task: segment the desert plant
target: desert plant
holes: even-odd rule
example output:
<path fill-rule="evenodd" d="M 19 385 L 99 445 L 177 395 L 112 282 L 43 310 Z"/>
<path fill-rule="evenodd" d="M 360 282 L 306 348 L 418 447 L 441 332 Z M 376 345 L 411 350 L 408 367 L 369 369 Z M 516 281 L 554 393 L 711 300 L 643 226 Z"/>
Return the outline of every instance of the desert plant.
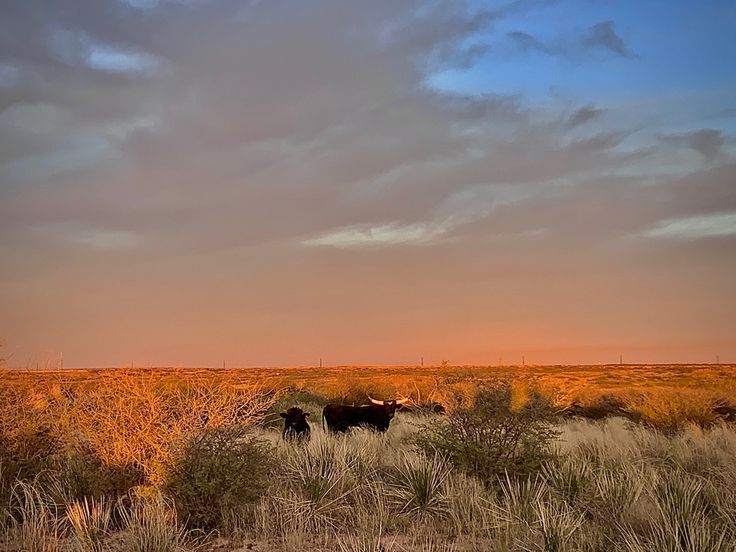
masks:
<path fill-rule="evenodd" d="M 634 505 L 642 493 L 646 479 L 646 474 L 640 469 L 636 469 L 633 465 L 623 469 L 602 469 L 597 471 L 594 476 L 593 495 L 586 507 L 592 515 L 608 522 L 618 522 L 631 512 Z"/>
<path fill-rule="evenodd" d="M 507 474 L 498 479 L 502 501 L 501 505 L 507 516 L 507 521 L 514 521 L 529 525 L 536 523 L 537 517 L 537 505 L 547 499 L 547 488 L 544 481 L 541 477 L 523 478 L 512 477 Z"/>
<path fill-rule="evenodd" d="M 537 472 L 552 455 L 552 443 L 557 434 L 552 425 L 554 414 L 541 396 L 532 391 L 524 405 L 512 405 L 512 386 L 505 382 L 494 387 L 485 389 L 478 393 L 471 407 L 460 406 L 452 411 L 445 422 L 427 426 L 417 441 L 420 447 L 430 454 L 438 453 L 457 467 L 492 485 L 500 475 L 507 474 L 522 476 Z"/>
<path fill-rule="evenodd" d="M 199 431 L 221 427 L 254 425 L 259 422 L 270 405 L 276 400 L 274 393 L 266 392 L 257 387 L 237 387 L 217 381 L 165 381 L 154 373 L 136 372 L 119 374 L 111 384 L 80 389 L 75 398 L 66 406 L 65 415 L 61 418 L 59 431 L 68 439 L 70 448 L 83 454 L 91 453 L 108 466 L 116 466 L 144 474 L 146 483 L 162 484 L 166 466 L 172 461 L 172 445 Z"/>
<path fill-rule="evenodd" d="M 180 552 L 192 538 L 192 533 L 188 531 L 177 523 L 176 511 L 172 503 L 159 494 L 145 498 L 134 498 L 131 503 L 120 502 L 118 506 L 119 514 L 123 521 L 125 529 L 124 539 L 125 549 L 131 552 Z"/>
<path fill-rule="evenodd" d="M 541 552 L 560 552 L 568 550 L 580 550 L 574 543 L 574 537 L 584 523 L 583 514 L 575 511 L 566 504 L 555 500 L 535 501 L 537 519 L 534 528 L 538 531 L 541 539 L 529 548 Z"/>
<path fill-rule="evenodd" d="M 179 517 L 189 526 L 204 529 L 211 529 L 222 527 L 228 515 L 235 510 L 255 501 L 263 494 L 268 484 L 268 476 L 272 468 L 273 451 L 267 442 L 245 433 L 242 428 L 233 427 L 207 430 L 190 439 L 184 446 L 174 463 L 170 466 L 169 473 L 164 489 L 174 500 Z"/>
<path fill-rule="evenodd" d="M 55 419 L 53 404 L 46 395 L 45 389 L 28 386 L 11 386 L 0 385 L 0 461 L 4 465 L 3 476 L 7 484 L 15 479 L 32 479 L 47 468 L 49 460 L 60 451 L 62 445 L 54 429 Z"/>
<path fill-rule="evenodd" d="M 10 493 L 10 509 L 14 517 L 11 523 L 10 537 L 25 552 L 56 552 L 59 548 L 59 541 L 61 530 L 54 506 L 41 487 L 32 482 L 19 480 L 13 484 Z"/>
<path fill-rule="evenodd" d="M 432 458 L 422 455 L 404 454 L 400 461 L 389 485 L 389 497 L 398 507 L 399 512 L 414 519 L 421 519 L 445 514 L 447 502 L 445 483 L 450 474 L 450 468 L 449 463 L 436 453 Z"/>
<path fill-rule="evenodd" d="M 66 516 L 73 533 L 78 549 L 82 552 L 102 552 L 104 542 L 109 533 L 112 523 L 112 508 L 110 503 L 103 500 L 85 498 L 80 501 L 75 501 L 67 506 Z"/>
<path fill-rule="evenodd" d="M 449 522 L 448 527 L 449 533 L 456 538 L 468 537 L 472 539 L 483 538 L 489 538 L 505 521 L 502 510 L 498 506 L 496 498 L 493 493 L 475 478 L 453 471 L 446 482 L 447 509 Z"/>
<path fill-rule="evenodd" d="M 690 476 L 680 470 L 662 476 L 661 480 L 654 486 L 658 514 L 653 537 L 657 542 L 670 543 L 673 550 L 720 550 L 722 540 L 730 541 L 734 535 L 727 532 L 727 526 L 713 523 L 717 518 L 717 504 L 716 491 L 703 479 Z"/>
<path fill-rule="evenodd" d="M 72 453 L 55 458 L 51 466 L 53 471 L 64 489 L 65 494 L 69 500 L 83 500 L 87 498 L 97 498 L 126 495 L 130 490 L 144 482 L 144 473 L 131 465 L 115 466 L 107 465 L 94 455 L 90 453 Z"/>
<path fill-rule="evenodd" d="M 308 447 L 290 450 L 288 454 L 281 459 L 281 475 L 287 485 L 285 492 L 277 497 L 286 521 L 291 524 L 297 522 L 312 531 L 323 527 L 335 527 L 339 516 L 344 513 L 348 506 L 345 500 L 356 488 L 353 472 L 355 468 L 353 462 L 354 456 L 346 453 L 346 445 L 330 439 L 312 439 Z"/>
<path fill-rule="evenodd" d="M 369 531 L 361 532 L 345 535 L 338 535 L 337 541 L 340 552 L 385 552 L 394 545 L 395 540 L 389 543 L 384 543 L 384 534 L 383 529 L 380 525 L 376 531 Z"/>
<path fill-rule="evenodd" d="M 582 459 L 577 457 L 567 457 L 558 461 L 548 462 L 543 466 L 542 471 L 544 477 L 548 484 L 569 504 L 575 503 L 588 486 L 592 478 L 592 470 L 589 464 Z"/>

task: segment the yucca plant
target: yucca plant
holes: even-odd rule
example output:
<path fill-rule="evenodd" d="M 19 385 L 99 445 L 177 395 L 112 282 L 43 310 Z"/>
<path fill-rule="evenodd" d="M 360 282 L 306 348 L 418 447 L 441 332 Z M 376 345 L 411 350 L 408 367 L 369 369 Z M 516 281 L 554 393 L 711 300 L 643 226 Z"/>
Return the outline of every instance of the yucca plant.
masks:
<path fill-rule="evenodd" d="M 594 515 L 604 517 L 611 521 L 617 522 L 630 512 L 632 507 L 642 494 L 646 477 L 644 473 L 632 466 L 628 469 L 601 469 L 595 473 L 593 486 L 595 494 L 592 502 L 588 507 Z"/>
<path fill-rule="evenodd" d="M 542 552 L 561 552 L 572 549 L 571 545 L 576 534 L 583 524 L 584 519 L 582 514 L 573 510 L 567 505 L 555 500 L 537 501 L 535 505 L 537 513 L 536 527 L 539 531 L 541 538 L 541 542 L 530 549 Z"/>
<path fill-rule="evenodd" d="M 448 462 L 436 454 L 431 457 L 405 454 L 402 458 L 397 467 L 396 473 L 389 485 L 389 496 L 398 507 L 399 512 L 413 518 L 426 518 L 446 513 L 447 499 L 445 483 L 451 472 Z"/>
<path fill-rule="evenodd" d="M 490 490 L 475 478 L 453 472 L 446 482 L 446 493 L 448 497 L 448 509 L 451 534 L 458 536 L 470 536 L 474 537 L 481 535 L 486 537 L 508 521 L 503 512 L 497 505 L 495 499 Z"/>
<path fill-rule="evenodd" d="M 351 466 L 345 463 L 346 457 L 341 458 L 335 454 L 335 444 L 327 440 L 316 440 L 307 447 L 291 450 L 282 463 L 283 474 L 288 490 L 276 498 L 282 505 L 282 512 L 288 524 L 296 523 L 306 526 L 314 530 L 326 527 L 336 527 L 338 517 L 349 507 L 345 500 L 356 488 L 353 480 Z"/>
<path fill-rule="evenodd" d="M 544 465 L 542 471 L 543 476 L 547 483 L 569 504 L 575 503 L 585 489 L 589 486 L 592 476 L 592 470 L 589 464 L 580 458 L 574 457 L 569 457 L 562 461 L 556 462 L 549 462 Z"/>
<path fill-rule="evenodd" d="M 514 478 L 507 474 L 504 478 L 499 478 L 499 483 L 503 500 L 501 506 L 509 520 L 515 520 L 530 525 L 536 522 L 538 511 L 536 505 L 546 499 L 547 491 L 545 480 L 538 476 L 531 478 Z"/>
<path fill-rule="evenodd" d="M 73 501 L 67 508 L 66 517 L 72 529 L 77 546 L 81 552 L 101 552 L 104 547 L 104 542 L 109 533 L 112 519 L 112 508 L 110 503 L 104 500 L 90 499 L 85 497 L 82 501 Z"/>
<path fill-rule="evenodd" d="M 624 527 L 621 533 L 620 549 L 625 552 L 734 552 L 736 548 L 733 536 L 726 527 L 720 527 L 702 519 L 690 519 L 683 525 L 674 525 L 664 518 L 653 525 L 646 536 L 635 533 L 631 528 Z"/>
<path fill-rule="evenodd" d="M 714 491 L 704 479 L 688 476 L 685 472 L 677 471 L 663 478 L 655 488 L 659 522 L 655 527 L 659 532 L 658 539 L 680 547 L 684 550 L 701 550 L 706 544 L 710 544 L 713 550 L 720 550 L 721 540 L 727 538 L 723 527 L 719 527 L 712 521 L 718 517 Z"/>

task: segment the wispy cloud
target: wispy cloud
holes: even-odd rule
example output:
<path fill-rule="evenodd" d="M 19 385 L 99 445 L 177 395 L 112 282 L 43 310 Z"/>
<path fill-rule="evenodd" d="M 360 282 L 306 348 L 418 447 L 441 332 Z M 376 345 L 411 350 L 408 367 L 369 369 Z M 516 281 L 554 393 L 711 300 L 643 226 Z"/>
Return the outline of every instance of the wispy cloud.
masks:
<path fill-rule="evenodd" d="M 697 152 L 707 160 L 712 160 L 718 157 L 725 142 L 724 136 L 720 130 L 712 129 L 701 129 L 685 133 L 677 134 L 666 134 L 660 135 L 660 140 L 665 143 L 676 146 L 689 148 Z"/>
<path fill-rule="evenodd" d="M 584 33 L 582 40 L 582 44 L 586 46 L 602 48 L 624 58 L 632 58 L 636 57 L 616 31 L 614 22 L 609 20 L 598 23 L 594 25 Z"/>
<path fill-rule="evenodd" d="M 113 73 L 128 73 L 149 72 L 155 69 L 159 64 L 159 60 L 152 55 L 141 52 L 129 51 L 108 46 L 94 45 L 91 48 L 87 58 L 87 63 L 91 68 L 106 71 Z"/>
<path fill-rule="evenodd" d="M 507 36 L 518 49 L 524 52 L 538 52 L 553 56 L 562 56 L 577 59 L 584 57 L 591 52 L 602 51 L 619 57 L 633 59 L 638 57 L 627 45 L 624 40 L 616 31 L 615 23 L 609 20 L 597 23 L 582 31 L 559 36 L 549 40 L 542 40 L 527 32 L 517 31 L 509 32 Z"/>
<path fill-rule="evenodd" d="M 330 246 L 338 248 L 352 248 L 377 247 L 399 245 L 425 245 L 433 242 L 448 232 L 451 226 L 448 221 L 440 224 L 420 222 L 406 225 L 392 223 L 373 226 L 367 225 L 355 225 L 331 231 L 316 237 L 305 240 L 301 243 L 308 246 Z"/>
<path fill-rule="evenodd" d="M 586 105 L 575 110 L 567 119 L 566 123 L 569 128 L 574 128 L 585 124 L 599 117 L 605 110 L 590 105 Z"/>
<path fill-rule="evenodd" d="M 718 213 L 709 215 L 689 217 L 662 221 L 644 233 L 646 237 L 692 240 L 704 238 L 731 236 L 736 235 L 736 213 Z"/>

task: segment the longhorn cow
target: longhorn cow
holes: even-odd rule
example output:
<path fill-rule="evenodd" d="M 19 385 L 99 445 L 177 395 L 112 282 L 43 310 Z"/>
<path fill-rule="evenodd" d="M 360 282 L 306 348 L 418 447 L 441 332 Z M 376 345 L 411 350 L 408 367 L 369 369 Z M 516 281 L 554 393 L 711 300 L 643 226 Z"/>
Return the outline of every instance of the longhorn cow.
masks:
<path fill-rule="evenodd" d="M 397 408 L 408 402 L 409 398 L 385 401 L 378 400 L 368 397 L 372 404 L 360 406 L 355 406 L 336 404 L 327 404 L 323 410 L 323 427 L 325 423 L 328 430 L 334 433 L 345 433 L 352 427 L 364 427 L 384 432 L 389 428 L 390 421 L 394 418 Z"/>

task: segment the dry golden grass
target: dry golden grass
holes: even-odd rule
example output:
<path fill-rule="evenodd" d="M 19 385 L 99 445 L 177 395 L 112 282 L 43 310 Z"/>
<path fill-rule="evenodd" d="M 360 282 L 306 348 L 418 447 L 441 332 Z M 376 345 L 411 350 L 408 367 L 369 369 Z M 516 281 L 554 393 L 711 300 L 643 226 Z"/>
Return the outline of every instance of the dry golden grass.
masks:
<path fill-rule="evenodd" d="M 615 414 L 665 427 L 691 421 L 706 425 L 719 418 L 736 419 L 736 365 L 602 365 L 598 366 L 517 366 L 483 367 L 453 366 L 420 368 L 415 366 L 371 367 L 342 366 L 325 368 L 305 367 L 229 369 L 193 369 L 175 368 L 74 370 L 41 372 L 0 370 L 0 405 L 9 403 L 21 405 L 20 417 L 34 416 L 77 393 L 82 396 L 94 391 L 93 401 L 112 402 L 116 408 L 130 406 L 116 403 L 120 395 L 134 397 L 137 410 L 123 410 L 133 428 L 158 424 L 147 415 L 147 408 L 160 409 L 163 401 L 187 400 L 199 412 L 210 412 L 221 419 L 211 424 L 226 423 L 226 417 L 236 415 L 225 408 L 222 415 L 217 404 L 197 403 L 210 400 L 212 387 L 220 386 L 223 404 L 231 402 L 232 395 L 240 391 L 251 393 L 255 388 L 269 395 L 287 390 L 304 391 L 327 399 L 359 404 L 369 395 L 381 397 L 410 396 L 415 404 L 424 406 L 439 405 L 449 410 L 459 401 L 470 401 L 480 387 L 508 378 L 514 380 L 521 402 L 529 386 L 540 389 L 555 407 L 593 418 Z M 166 396 L 145 397 L 143 388 L 167 388 Z M 196 427 L 197 420 L 186 419 L 179 423 L 183 426 Z M 124 457 L 126 451 L 116 453 Z"/>
<path fill-rule="evenodd" d="M 188 550 L 335 551 L 580 551 L 699 551 L 736 552 L 736 467 L 736 429 L 720 421 L 736 403 L 736 366 L 584 367 L 398 367 L 301 369 L 297 368 L 226 370 L 117 370 L 42 372 L 0 371 L 0 530 L 0 550 L 130 550 L 170 552 Z M 475 475 L 451 466 L 448 459 L 422 452 L 414 445 L 427 426 L 444 423 L 439 415 L 400 413 L 386 435 L 363 431 L 337 438 L 323 433 L 316 415 L 324 399 L 363 402 L 366 394 L 383 397 L 409 395 L 419 405 L 440 405 L 449 410 L 471 402 L 480 389 L 510 378 L 510 411 L 521 411 L 538 390 L 557 410 L 591 417 L 615 415 L 647 423 L 637 424 L 619 417 L 599 423 L 582 420 L 560 420 L 555 458 L 528 478 L 508 477 L 490 486 Z M 266 493 L 222 513 L 221 539 L 189 531 L 164 483 L 181 442 L 208 429 L 243 427 L 249 436 L 269 443 L 273 454 Z M 299 404 L 312 412 L 312 441 L 305 446 L 283 443 L 278 428 L 268 425 L 268 413 L 285 402 Z M 100 487 L 98 480 L 115 480 L 119 471 L 132 471 L 133 481 Z"/>

